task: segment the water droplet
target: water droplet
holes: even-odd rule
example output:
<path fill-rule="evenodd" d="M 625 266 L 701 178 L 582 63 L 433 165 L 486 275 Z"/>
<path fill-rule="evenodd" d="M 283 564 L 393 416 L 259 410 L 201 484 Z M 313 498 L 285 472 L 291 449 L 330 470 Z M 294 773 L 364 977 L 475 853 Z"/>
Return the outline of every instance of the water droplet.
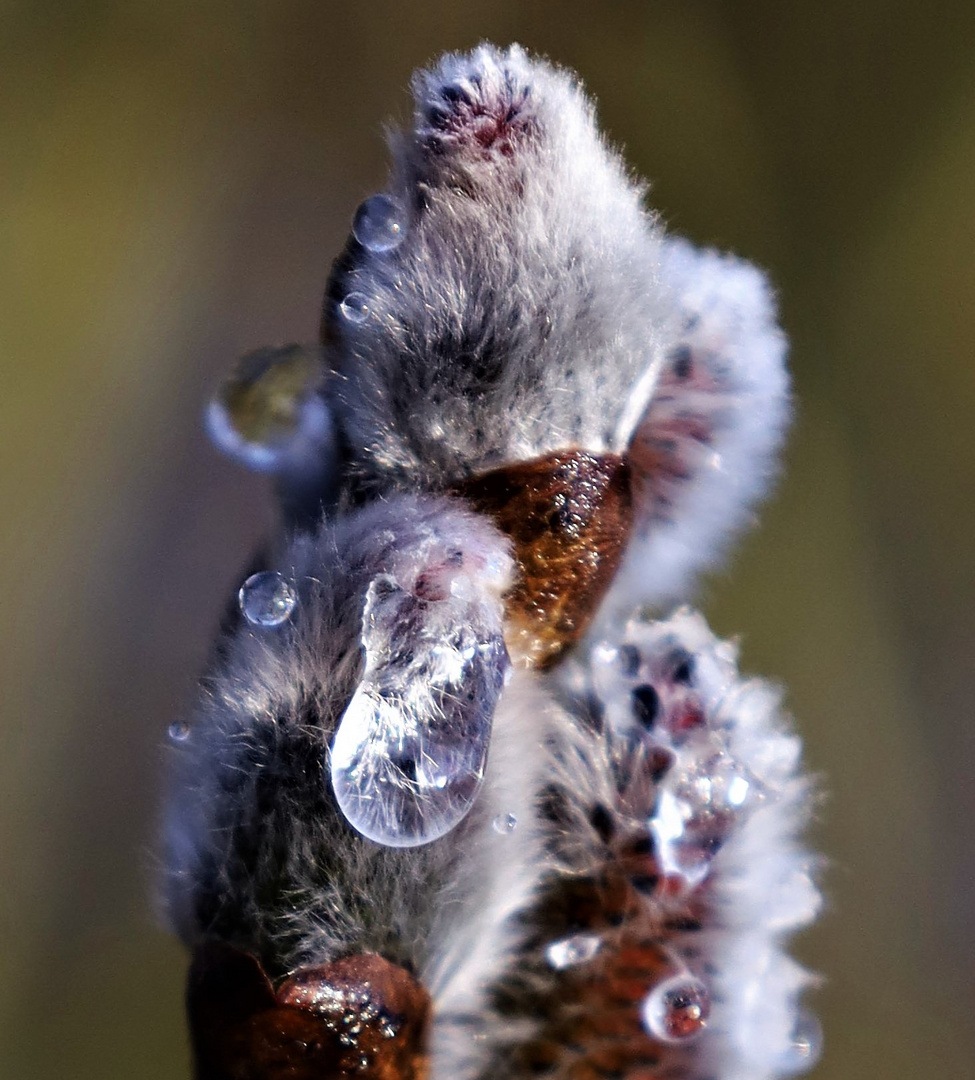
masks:
<path fill-rule="evenodd" d="M 494 712 L 509 662 L 499 625 L 494 629 L 478 624 L 476 607 L 450 598 L 439 602 L 425 602 L 399 587 L 392 578 L 379 577 L 369 586 L 363 619 L 363 642 L 367 657 L 363 677 L 338 725 L 331 750 L 330 769 L 335 799 L 350 824 L 367 838 L 394 848 L 428 843 L 453 829 L 470 810 L 483 778 Z M 414 637 L 406 643 L 401 639 L 405 626 Z"/>
<path fill-rule="evenodd" d="M 651 1036 L 665 1043 L 685 1043 L 700 1035 L 706 1026 L 710 1011 L 710 1000 L 707 988 L 702 981 L 685 974 L 675 976 L 662 982 L 653 988 L 644 1000 L 641 1010 L 642 1019 L 646 1029 Z"/>
<path fill-rule="evenodd" d="M 556 970 L 561 970 L 581 965 L 593 959 L 599 951 L 602 943 L 598 935 L 592 934 L 577 934 L 551 943 L 545 950 L 545 958 L 547 963 Z"/>
<path fill-rule="evenodd" d="M 513 813 L 508 813 L 504 814 L 500 814 L 493 819 L 492 824 L 494 831 L 502 835 L 506 835 L 511 833 L 516 829 L 518 822 L 517 816 Z"/>
<path fill-rule="evenodd" d="M 365 200 L 359 207 L 355 215 L 352 228 L 355 238 L 364 248 L 374 253 L 384 253 L 395 249 L 404 239 L 406 228 L 406 218 L 404 212 L 396 201 L 383 194 L 377 194 Z"/>
<path fill-rule="evenodd" d="M 741 815 L 762 800 L 764 794 L 759 783 L 747 773 L 740 763 L 726 753 L 720 752 L 697 762 L 683 773 L 676 783 L 675 793 L 689 805 L 695 818 L 700 819 L 707 817 L 716 822 Z"/>
<path fill-rule="evenodd" d="M 731 806 L 738 807 L 742 806 L 747 798 L 750 786 L 747 780 L 741 776 L 735 776 L 729 783 L 727 787 L 726 798 L 728 802 Z"/>
<path fill-rule="evenodd" d="M 290 345 L 260 349 L 245 355 L 211 401 L 206 412 L 206 424 L 210 437 L 221 450 L 257 472 L 277 473 L 293 467 L 310 455 L 317 458 L 330 446 L 334 438 L 331 415 L 321 392 L 327 377 L 327 369 L 321 350 L 315 346 Z"/>
<path fill-rule="evenodd" d="M 273 571 L 265 571 L 253 575 L 247 579 L 241 587 L 238 596 L 239 607 L 248 622 L 253 625 L 268 628 L 280 626 L 290 618 L 297 603 L 297 596 L 293 588 L 280 573 Z"/>
<path fill-rule="evenodd" d="M 168 736 L 171 741 L 176 742 L 184 742 L 189 738 L 191 729 L 189 724 L 185 721 L 179 720 L 170 724 L 168 730 Z"/>
<path fill-rule="evenodd" d="M 817 1063 L 821 1055 L 823 1038 L 821 1026 L 817 1018 L 806 1009 L 800 1009 L 798 1013 L 796 1023 L 791 1036 L 791 1045 L 780 1057 L 776 1063 L 777 1071 L 790 1075 L 798 1075 L 807 1071 Z"/>
<path fill-rule="evenodd" d="M 339 305 L 340 314 L 349 322 L 355 324 L 361 324 L 368 318 L 370 310 L 367 296 L 360 292 L 352 291 L 346 295 Z"/>
<path fill-rule="evenodd" d="M 690 889 L 703 882 L 709 871 L 711 859 L 720 847 L 721 831 L 707 818 L 694 819 L 692 808 L 686 801 L 676 798 L 672 791 L 666 790 L 660 793 L 654 814 L 649 823 L 661 869 L 666 874 L 682 877 Z"/>

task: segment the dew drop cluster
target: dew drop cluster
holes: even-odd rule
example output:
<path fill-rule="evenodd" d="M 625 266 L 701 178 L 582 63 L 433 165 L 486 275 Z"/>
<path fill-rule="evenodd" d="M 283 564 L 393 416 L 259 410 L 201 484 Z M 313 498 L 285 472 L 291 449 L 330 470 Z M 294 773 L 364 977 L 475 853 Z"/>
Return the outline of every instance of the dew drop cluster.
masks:
<path fill-rule="evenodd" d="M 620 779 L 625 785 L 631 778 L 633 756 L 654 764 L 655 796 L 644 823 L 654 849 L 658 877 L 672 894 L 685 895 L 706 882 L 714 861 L 727 840 L 767 798 L 763 785 L 732 746 L 721 715 L 738 680 L 733 658 L 716 650 L 691 651 L 677 636 L 661 638 L 631 625 L 629 640 L 619 646 L 598 645 L 592 653 L 592 681 L 609 726 L 627 751 L 621 754 Z"/>
<path fill-rule="evenodd" d="M 407 233 L 407 215 L 398 201 L 385 194 L 380 193 L 370 197 L 361 204 L 354 215 L 352 233 L 357 243 L 368 253 L 381 258 L 388 255 L 400 247 Z M 352 288 L 338 303 L 338 313 L 347 325 L 358 326 L 366 323 L 372 313 L 369 295 Z"/>
<path fill-rule="evenodd" d="M 739 679 L 734 648 L 713 638 L 700 617 L 683 609 L 665 623 L 632 620 L 621 642 L 596 644 L 566 683 L 595 707 L 610 751 L 615 800 L 593 808 L 589 816 L 594 835 L 605 851 L 605 869 L 574 885 L 562 907 L 575 912 L 572 932 L 542 944 L 541 962 L 564 982 L 560 993 L 585 995 L 586 985 L 610 986 L 618 1001 L 632 1000 L 631 1031 L 664 1048 L 678 1048 L 708 1038 L 727 1039 L 730 1029 L 756 1031 L 764 1060 L 748 1066 L 758 1075 L 793 1076 L 812 1068 L 819 1056 L 818 1025 L 799 1003 L 805 980 L 783 950 L 781 938 L 812 919 L 817 901 L 801 852 L 795 851 L 768 863 L 767 893 L 747 898 L 756 930 L 751 946 L 732 966 L 716 947 L 726 915 L 725 889 L 741 904 L 736 845 L 774 821 L 797 765 L 798 741 L 775 728 L 775 695 L 764 685 Z"/>

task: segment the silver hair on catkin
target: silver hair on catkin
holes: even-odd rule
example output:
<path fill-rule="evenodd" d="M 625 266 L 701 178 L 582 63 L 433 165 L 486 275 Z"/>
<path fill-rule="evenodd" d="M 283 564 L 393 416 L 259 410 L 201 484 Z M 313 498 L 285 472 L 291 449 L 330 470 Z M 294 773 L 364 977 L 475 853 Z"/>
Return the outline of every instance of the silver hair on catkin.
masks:
<path fill-rule="evenodd" d="M 791 409 L 784 343 L 768 281 L 753 265 L 669 237 L 596 125 L 593 107 L 574 76 L 519 49 L 483 46 L 415 74 L 413 125 L 392 135 L 389 184 L 360 205 L 326 288 L 320 343 L 262 349 L 246 357 L 213 399 L 206 420 L 216 444 L 248 467 L 272 475 L 281 498 L 282 531 L 250 573 L 222 630 L 191 721 L 172 726 L 163 892 L 170 923 L 194 953 L 188 1002 L 198 1080 L 239 1076 L 456 1080 L 607 1077 L 762 1080 L 793 1075 L 815 1063 L 818 1033 L 799 1000 L 812 978 L 785 954 L 785 939 L 817 914 L 816 863 L 798 839 L 811 805 L 798 742 L 769 685 L 739 677 L 736 652 L 686 606 L 697 575 L 716 565 L 771 483 Z"/>

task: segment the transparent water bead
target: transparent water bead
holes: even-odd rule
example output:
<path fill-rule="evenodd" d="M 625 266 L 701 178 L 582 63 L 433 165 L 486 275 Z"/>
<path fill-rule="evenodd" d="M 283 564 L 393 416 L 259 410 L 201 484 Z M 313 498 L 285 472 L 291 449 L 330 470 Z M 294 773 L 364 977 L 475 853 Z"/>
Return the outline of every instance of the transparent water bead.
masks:
<path fill-rule="evenodd" d="M 743 766 L 729 755 L 722 752 L 711 756 L 687 769 L 676 782 L 675 792 L 692 810 L 695 817 L 707 816 L 726 819 L 746 814 L 762 801 L 763 793 L 759 784 L 747 772 Z"/>
<path fill-rule="evenodd" d="M 735 776 L 728 782 L 726 792 L 726 797 L 728 804 L 737 808 L 743 805 L 748 796 L 750 786 L 749 782 L 742 776 Z"/>
<path fill-rule="evenodd" d="M 374 253 L 384 253 L 395 249 L 403 241 L 406 230 L 406 215 L 398 203 L 387 195 L 377 194 L 367 199 L 359 206 L 354 218 L 352 229 L 354 237 L 364 248 Z"/>
<path fill-rule="evenodd" d="M 816 1065 L 821 1056 L 823 1039 L 821 1026 L 817 1018 L 806 1009 L 800 1009 L 791 1038 L 791 1045 L 776 1063 L 777 1070 L 786 1075 L 792 1076 L 804 1073 Z"/>
<path fill-rule="evenodd" d="M 290 344 L 285 346 L 262 348 L 245 355 L 211 400 L 206 411 L 206 428 L 215 445 L 229 456 L 255 471 L 280 475 L 291 472 L 321 467 L 321 460 L 330 458 L 335 437 L 330 409 L 324 397 L 324 388 L 328 378 L 328 369 L 322 350 L 316 346 Z"/>
<path fill-rule="evenodd" d="M 702 882 L 708 874 L 711 858 L 717 848 L 695 835 L 690 823 L 692 808 L 684 801 L 676 798 L 672 792 L 665 790 L 660 793 L 655 812 L 649 824 L 661 868 L 665 874 L 683 877 L 689 887 L 694 887 Z"/>
<path fill-rule="evenodd" d="M 331 778 L 337 804 L 351 825 L 367 838 L 390 847 L 416 846 L 439 838 L 457 825 L 471 808 L 484 776 L 493 717 L 509 663 L 499 624 L 495 630 L 479 624 L 471 605 L 451 598 L 440 602 L 423 602 L 383 575 L 370 585 L 362 621 L 366 663 L 363 677 L 338 725 L 330 755 Z"/>
<path fill-rule="evenodd" d="M 546 962 L 554 969 L 561 970 L 581 965 L 590 961 L 596 956 L 601 947 L 601 940 L 598 935 L 590 934 L 577 934 L 554 942 L 547 946 L 545 953 Z"/>
<path fill-rule="evenodd" d="M 516 829 L 518 822 L 517 816 L 513 813 L 507 813 L 496 816 L 492 822 L 492 827 L 496 833 L 503 835 L 511 834 Z"/>
<path fill-rule="evenodd" d="M 700 1035 L 706 1027 L 710 1012 L 710 995 L 703 981 L 685 974 L 675 976 L 656 985 L 643 1001 L 641 1015 L 644 1026 L 652 1037 L 666 1043 L 686 1043 Z"/>
<path fill-rule="evenodd" d="M 340 314 L 349 322 L 355 324 L 363 324 L 369 316 L 369 308 L 367 295 L 359 292 L 353 291 L 346 295 L 339 305 Z"/>
<path fill-rule="evenodd" d="M 189 738 L 191 729 L 189 723 L 181 721 L 175 721 L 169 725 L 167 733 L 170 740 L 177 743 L 184 742 Z"/>
<path fill-rule="evenodd" d="M 246 580 L 239 590 L 238 599 L 239 609 L 250 624 L 264 628 L 273 628 L 284 624 L 291 616 L 297 604 L 297 594 L 289 582 L 277 571 L 265 571 L 253 575 Z"/>

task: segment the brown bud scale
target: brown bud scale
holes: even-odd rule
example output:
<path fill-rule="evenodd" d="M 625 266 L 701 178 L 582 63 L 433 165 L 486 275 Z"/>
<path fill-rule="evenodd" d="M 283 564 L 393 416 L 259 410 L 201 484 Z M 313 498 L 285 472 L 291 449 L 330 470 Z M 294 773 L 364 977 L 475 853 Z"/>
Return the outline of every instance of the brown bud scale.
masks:
<path fill-rule="evenodd" d="M 190 973 L 187 1001 L 197 1080 L 425 1080 L 428 1071 L 427 1040 L 431 1009 L 429 993 L 404 969 L 374 954 L 359 954 L 319 966 L 299 969 L 275 991 L 256 958 L 225 945 L 207 945 L 196 949 Z"/>
<path fill-rule="evenodd" d="M 632 525 L 629 464 L 619 455 L 567 450 L 526 462 L 519 462 L 474 476 L 452 489 L 494 520 L 499 529 L 511 538 L 520 571 L 519 580 L 507 599 L 511 629 L 509 645 L 515 655 L 540 668 L 551 666 L 583 634 L 604 595 L 621 560 Z"/>

